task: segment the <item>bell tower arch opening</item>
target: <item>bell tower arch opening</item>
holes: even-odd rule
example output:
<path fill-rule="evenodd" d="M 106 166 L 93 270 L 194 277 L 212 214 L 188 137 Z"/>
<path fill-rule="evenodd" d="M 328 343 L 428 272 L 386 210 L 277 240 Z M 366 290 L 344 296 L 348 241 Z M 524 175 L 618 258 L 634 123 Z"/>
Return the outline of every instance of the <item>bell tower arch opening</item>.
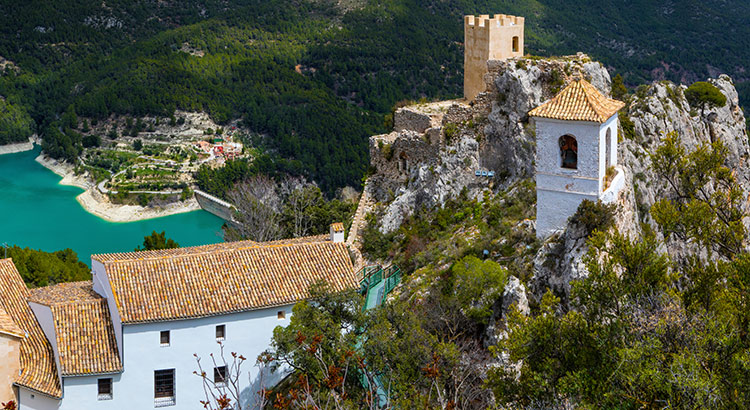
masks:
<path fill-rule="evenodd" d="M 578 146 L 576 138 L 570 134 L 566 134 L 559 138 L 558 142 L 560 149 L 561 167 L 574 170 L 578 169 Z"/>

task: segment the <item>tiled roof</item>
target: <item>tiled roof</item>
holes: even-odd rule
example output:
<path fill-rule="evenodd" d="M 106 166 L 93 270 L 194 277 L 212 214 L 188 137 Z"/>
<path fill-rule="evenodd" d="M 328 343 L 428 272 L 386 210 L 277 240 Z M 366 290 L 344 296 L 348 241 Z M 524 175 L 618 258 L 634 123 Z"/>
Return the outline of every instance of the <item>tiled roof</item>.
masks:
<path fill-rule="evenodd" d="M 104 264 L 123 323 L 138 323 L 203 317 L 294 303 L 306 297 L 309 286 L 320 280 L 326 280 L 333 291 L 341 291 L 357 287 L 357 282 L 347 248 L 344 244 L 318 240 L 305 242 L 299 239 L 294 242 L 257 243 L 250 241 L 234 242 L 223 246 L 176 249 L 148 255 L 141 253 L 92 256 Z"/>
<path fill-rule="evenodd" d="M 24 338 L 25 333 L 13 320 L 8 314 L 2 306 L 0 306 L 0 334 L 8 335 L 19 338 Z"/>
<path fill-rule="evenodd" d="M 62 375 L 67 376 L 121 372 L 122 368 L 112 323 L 106 300 L 94 292 L 91 281 L 67 283 L 32 290 L 30 301 L 49 306 L 53 316 Z"/>
<path fill-rule="evenodd" d="M 21 375 L 16 379 L 16 383 L 36 391 L 55 397 L 61 397 L 60 381 L 58 377 L 52 347 L 44 334 L 28 304 L 29 291 L 13 263 L 10 259 L 0 259 L 0 305 L 20 329 L 24 331 L 26 337 L 22 340 L 20 357 Z"/>
<path fill-rule="evenodd" d="M 587 121 L 601 123 L 605 122 L 620 109 L 625 106 L 623 102 L 606 97 L 587 81 L 582 79 L 576 79 L 552 99 L 530 111 L 528 116 L 573 121 Z"/>
<path fill-rule="evenodd" d="M 221 250 L 229 250 L 248 246 L 250 244 L 257 244 L 257 242 L 249 241 L 238 241 L 236 242 L 225 242 L 214 244 L 180 248 L 159 250 L 131 252 L 106 254 L 100 254 L 92 255 L 92 259 L 104 263 L 109 261 L 147 259 L 159 257 L 173 257 L 177 255 L 181 255 L 196 254 Z"/>
<path fill-rule="evenodd" d="M 333 232 L 340 232 L 344 231 L 344 227 L 343 223 L 338 222 L 336 223 L 331 224 L 331 228 L 335 231 Z"/>

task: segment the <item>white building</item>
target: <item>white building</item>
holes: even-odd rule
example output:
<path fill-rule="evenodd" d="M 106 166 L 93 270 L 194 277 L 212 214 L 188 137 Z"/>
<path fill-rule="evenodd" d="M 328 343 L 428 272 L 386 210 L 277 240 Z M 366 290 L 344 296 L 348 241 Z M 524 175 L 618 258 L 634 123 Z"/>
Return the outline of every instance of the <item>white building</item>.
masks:
<path fill-rule="evenodd" d="M 198 409 L 205 398 L 202 379 L 192 372 L 199 370 L 194 354 L 202 358 L 201 364 L 209 377 L 221 378 L 226 372 L 222 363 L 214 364 L 209 355 L 219 358 L 222 343 L 228 362 L 232 351 L 249 358 L 242 366 L 241 395 L 243 403 L 251 409 L 262 381 L 267 386 L 276 383 L 280 375 L 264 371 L 262 377 L 254 359 L 269 346 L 274 327 L 288 323 L 294 303 L 306 297 L 309 286 L 320 280 L 326 280 L 334 291 L 356 288 L 357 282 L 347 248 L 337 235 L 334 242 L 327 235 L 287 241 L 260 243 L 249 241 L 167 250 L 92 256 L 93 281 L 62 284 L 28 291 L 10 260 L 0 260 L 0 287 L 5 292 L 12 291 L 13 297 L 0 300 L 0 310 L 5 309 L 15 325 L 30 335 L 21 343 L 20 376 L 15 379 L 16 397 L 20 410 L 141 409 L 167 407 L 178 409 Z"/>
<path fill-rule="evenodd" d="M 593 201 L 601 200 L 606 203 L 614 201 L 624 182 L 623 172 L 617 165 L 618 111 L 624 106 L 622 102 L 608 98 L 584 79 L 576 79 L 551 100 L 530 111 L 528 115 L 535 120 L 537 148 L 536 168 L 537 214 L 536 228 L 538 237 L 544 238 L 566 226 L 568 218 L 574 214 L 584 198 Z"/>

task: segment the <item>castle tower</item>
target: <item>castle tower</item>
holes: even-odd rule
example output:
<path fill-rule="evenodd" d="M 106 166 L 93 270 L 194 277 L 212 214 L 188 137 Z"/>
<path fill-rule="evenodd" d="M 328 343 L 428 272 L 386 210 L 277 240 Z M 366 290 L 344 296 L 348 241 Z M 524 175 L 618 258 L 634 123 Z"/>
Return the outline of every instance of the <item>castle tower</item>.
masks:
<path fill-rule="evenodd" d="M 618 111 L 624 106 L 622 102 L 608 98 L 584 79 L 576 79 L 552 99 L 529 112 L 529 116 L 534 118 L 536 126 L 537 154 L 536 163 L 537 213 L 536 229 L 538 237 L 543 238 L 566 226 L 568 218 L 575 213 L 580 203 L 585 199 L 609 203 L 616 199 L 617 193 L 624 184 L 624 174 L 617 166 Z"/>
<path fill-rule="evenodd" d="M 487 60 L 502 60 L 513 57 L 523 56 L 524 50 L 524 18 L 496 13 L 491 19 L 489 15 L 473 16 L 464 16 L 465 49 L 464 72 L 464 96 L 468 101 L 472 100 L 481 92 L 485 91 L 485 85 L 484 76 L 487 72 Z"/>

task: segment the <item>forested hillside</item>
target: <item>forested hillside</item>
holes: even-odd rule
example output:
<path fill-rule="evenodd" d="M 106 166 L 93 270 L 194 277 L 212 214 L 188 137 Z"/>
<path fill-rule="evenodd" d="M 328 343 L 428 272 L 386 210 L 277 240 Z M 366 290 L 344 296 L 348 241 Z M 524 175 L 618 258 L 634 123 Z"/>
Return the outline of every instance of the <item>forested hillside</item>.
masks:
<path fill-rule="evenodd" d="M 4 0 L 0 5 L 0 55 L 9 61 L 0 80 L 0 93 L 6 100 L 0 115 L 0 143 L 23 140 L 35 130 L 45 137 L 45 149 L 55 157 L 74 159 L 83 144 L 79 135 L 60 119 L 63 113 L 99 120 L 112 114 L 169 116 L 177 109 L 208 112 L 219 124 L 238 117 L 252 130 L 269 137 L 261 142 L 274 159 L 283 158 L 283 170 L 310 176 L 330 192 L 331 188 L 358 184 L 368 164 L 366 137 L 384 130 L 393 103 L 403 99 L 441 99 L 460 96 L 462 79 L 462 14 L 502 12 L 526 16 L 527 53 L 545 55 L 586 52 L 624 76 L 626 84 L 633 85 L 656 77 L 691 82 L 722 71 L 731 74 L 745 97 L 750 91 L 747 75 L 750 7 L 741 1 L 668 2 L 658 5 L 642 0 L 628 3 L 543 0 L 502 1 L 372 0 L 342 2 L 274 0 L 180 1 L 71 0 L 55 2 Z"/>

